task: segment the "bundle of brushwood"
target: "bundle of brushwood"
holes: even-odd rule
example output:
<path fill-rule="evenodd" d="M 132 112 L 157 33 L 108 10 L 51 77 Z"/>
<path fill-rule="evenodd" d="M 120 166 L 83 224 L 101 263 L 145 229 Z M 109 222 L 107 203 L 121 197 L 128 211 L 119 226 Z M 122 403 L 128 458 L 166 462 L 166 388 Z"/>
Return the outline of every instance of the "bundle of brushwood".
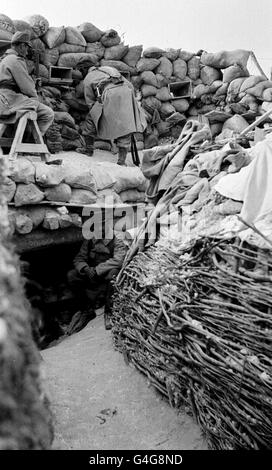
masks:
<path fill-rule="evenodd" d="M 238 245 L 235 240 L 228 241 L 203 239 L 188 251 L 178 254 L 161 247 L 153 247 L 144 252 L 140 252 L 121 272 L 117 280 L 113 317 L 113 335 L 116 347 L 132 363 L 149 378 L 150 383 L 169 399 L 170 405 L 174 407 L 184 407 L 186 411 L 192 413 L 206 435 L 209 446 L 213 449 L 272 449 L 272 377 L 271 373 L 272 359 L 272 320 L 271 316 L 272 300 L 272 253 Z"/>

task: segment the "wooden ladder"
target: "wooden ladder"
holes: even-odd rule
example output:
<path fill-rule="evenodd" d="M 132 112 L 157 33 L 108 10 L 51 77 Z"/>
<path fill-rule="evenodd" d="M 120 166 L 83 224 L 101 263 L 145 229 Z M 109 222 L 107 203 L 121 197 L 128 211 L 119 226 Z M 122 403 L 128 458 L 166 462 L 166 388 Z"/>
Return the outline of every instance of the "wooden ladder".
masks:
<path fill-rule="evenodd" d="M 49 161 L 50 153 L 44 141 L 38 126 L 37 123 L 37 112 L 31 111 L 24 114 L 19 120 L 16 130 L 14 138 L 13 139 L 2 137 L 5 131 L 10 124 L 0 123 L 0 147 L 3 146 L 10 147 L 9 160 L 16 160 L 19 154 L 27 154 L 28 156 L 35 155 L 39 155 L 43 161 Z M 35 143 L 23 143 L 23 139 L 26 127 L 28 123 Z"/>

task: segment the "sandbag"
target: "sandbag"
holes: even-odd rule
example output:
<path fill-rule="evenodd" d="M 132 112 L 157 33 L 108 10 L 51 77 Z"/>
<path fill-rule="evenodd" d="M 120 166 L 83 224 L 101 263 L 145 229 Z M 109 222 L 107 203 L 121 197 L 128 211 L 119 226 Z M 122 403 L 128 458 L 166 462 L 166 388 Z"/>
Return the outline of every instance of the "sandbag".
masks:
<path fill-rule="evenodd" d="M 61 229 L 64 228 L 64 229 L 69 227 L 74 224 L 73 223 L 72 219 L 69 213 L 65 213 L 67 214 L 61 214 L 59 220 L 59 225 Z"/>
<path fill-rule="evenodd" d="M 44 78 L 48 79 L 49 77 L 49 71 L 46 66 L 41 63 L 40 63 L 38 67 L 39 72 L 39 76 L 40 78 Z"/>
<path fill-rule="evenodd" d="M 225 121 L 222 128 L 222 132 L 226 129 L 228 129 L 234 131 L 235 133 L 239 133 L 243 131 L 244 129 L 248 127 L 248 122 L 241 116 L 236 114 L 236 115 L 233 116 Z"/>
<path fill-rule="evenodd" d="M 65 39 L 65 28 L 66 27 L 63 26 L 59 27 L 50 27 L 47 31 L 42 37 L 43 42 L 44 42 L 49 49 L 55 48 L 64 43 Z"/>
<path fill-rule="evenodd" d="M 211 88 L 207 85 L 204 85 L 203 83 L 198 85 L 193 89 L 192 98 L 194 99 L 198 99 L 205 94 L 209 93 L 210 89 Z"/>
<path fill-rule="evenodd" d="M 256 85 L 252 88 L 247 89 L 247 94 L 249 94 L 254 96 L 257 98 L 262 98 L 263 93 L 265 89 L 270 88 L 272 87 L 272 81 L 268 80 L 261 82 Z"/>
<path fill-rule="evenodd" d="M 218 97 L 223 96 L 227 94 L 229 84 L 226 82 L 227 83 L 223 83 L 221 87 L 219 87 L 215 93 L 215 97 Z"/>
<path fill-rule="evenodd" d="M 106 204 L 113 205 L 117 205 L 122 204 L 122 201 L 120 197 L 115 191 L 110 188 L 108 188 L 98 191 L 98 195 L 97 199 L 96 204 L 103 206 Z"/>
<path fill-rule="evenodd" d="M 272 100 L 272 88 L 268 88 L 263 91 L 262 99 L 265 101 L 271 102 Z"/>
<path fill-rule="evenodd" d="M 82 35 L 85 39 L 87 43 L 93 43 L 100 40 L 103 34 L 103 32 L 98 28 L 96 26 L 89 22 L 84 22 L 77 27 L 78 30 Z"/>
<path fill-rule="evenodd" d="M 92 173 L 95 181 L 97 190 L 102 190 L 104 189 L 113 187 L 117 181 L 115 176 L 111 174 L 111 173 L 110 169 L 104 168 L 104 165 L 93 165 L 92 169 Z"/>
<path fill-rule="evenodd" d="M 146 71 L 151 71 L 155 69 L 160 63 L 158 59 L 141 58 L 137 63 L 136 65 L 136 69 L 138 73 L 140 73 Z"/>
<path fill-rule="evenodd" d="M 183 113 L 187 111 L 189 107 L 189 103 L 187 99 L 181 98 L 182 99 L 172 100 L 171 103 L 177 112 Z"/>
<path fill-rule="evenodd" d="M 56 121 L 58 123 L 65 124 L 70 127 L 75 128 L 76 125 L 75 122 L 74 118 L 68 113 L 67 112 L 55 111 L 54 114 L 54 121 Z"/>
<path fill-rule="evenodd" d="M 103 66 L 107 66 L 116 68 L 116 69 L 122 73 L 123 72 L 127 72 L 133 74 L 135 73 L 135 70 L 131 67 L 124 63 L 125 62 L 114 60 L 108 60 L 102 59 L 100 65 Z"/>
<path fill-rule="evenodd" d="M 157 73 L 155 74 L 157 82 L 157 87 L 160 88 L 161 88 L 168 85 L 169 81 L 166 77 L 161 74 Z"/>
<path fill-rule="evenodd" d="M 179 58 L 187 62 L 194 57 L 194 53 L 183 50 L 180 50 L 179 54 Z"/>
<path fill-rule="evenodd" d="M 36 182 L 35 181 L 35 167 L 33 163 L 29 160 L 26 158 L 22 157 L 12 162 L 10 162 L 9 169 L 9 175 L 11 179 L 17 183 L 23 183 L 27 184 Z"/>
<path fill-rule="evenodd" d="M 172 97 L 168 88 L 167 87 L 163 87 L 159 89 L 156 89 L 156 98 L 161 101 L 163 102 L 171 100 Z"/>
<path fill-rule="evenodd" d="M 46 67 L 53 66 L 57 64 L 59 57 L 59 50 L 56 48 L 52 48 L 54 49 L 45 49 L 43 56 L 40 60 Z"/>
<path fill-rule="evenodd" d="M 177 58 L 173 63 L 173 75 L 179 79 L 182 80 L 186 77 L 187 73 L 187 64 L 183 59 Z"/>
<path fill-rule="evenodd" d="M 79 214 L 75 213 L 71 213 L 69 214 L 72 222 L 72 225 L 78 227 L 82 227 L 82 219 Z"/>
<path fill-rule="evenodd" d="M 80 135 L 77 129 L 70 127 L 65 124 L 62 125 L 61 134 L 64 139 L 72 140 L 74 141 L 80 138 Z"/>
<path fill-rule="evenodd" d="M 35 162 L 34 164 L 36 169 L 35 174 L 35 179 L 38 184 L 43 187 L 47 187 L 56 186 L 58 185 L 63 181 L 65 176 L 64 169 L 62 165 L 46 165 L 45 163 L 41 162 Z"/>
<path fill-rule="evenodd" d="M 149 97 L 142 99 L 141 106 L 142 104 L 142 107 L 152 114 L 155 110 L 159 110 L 161 106 L 161 101 L 157 99 L 157 98 L 153 96 L 149 96 Z"/>
<path fill-rule="evenodd" d="M 74 53 L 84 53 L 86 48 L 85 47 L 81 45 L 69 44 L 64 42 L 58 47 L 59 53 L 59 54 Z"/>
<path fill-rule="evenodd" d="M 212 137 L 214 137 L 220 134 L 222 130 L 223 124 L 222 122 L 215 122 L 217 123 L 210 124 L 210 128 Z"/>
<path fill-rule="evenodd" d="M 0 40 L 7 40 L 7 41 L 11 40 L 12 36 L 13 35 L 15 31 L 15 27 L 13 23 L 12 19 L 7 16 L 3 14 L 0 14 Z"/>
<path fill-rule="evenodd" d="M 119 196 L 121 200 L 123 203 L 128 202 L 144 202 L 145 200 L 145 192 L 141 192 L 136 189 L 129 189 L 119 193 Z"/>
<path fill-rule="evenodd" d="M 236 96 L 238 96 L 240 89 L 242 85 L 246 79 L 246 77 L 240 77 L 231 81 L 229 84 L 227 93 L 229 101 L 231 101 L 235 100 Z"/>
<path fill-rule="evenodd" d="M 86 51 L 84 52 L 94 54 L 98 57 L 99 60 L 103 58 L 104 57 L 105 47 L 99 42 L 94 42 L 90 43 L 87 43 Z"/>
<path fill-rule="evenodd" d="M 223 82 L 220 80 L 216 80 L 210 85 L 209 86 L 209 93 L 214 93 L 222 86 Z"/>
<path fill-rule="evenodd" d="M 167 78 L 168 80 L 172 76 L 173 70 L 173 66 L 171 61 L 165 57 L 164 56 L 159 59 L 159 64 L 157 68 L 156 69 L 156 73 L 160 74 Z"/>
<path fill-rule="evenodd" d="M 216 80 L 220 80 L 222 77 L 221 71 L 220 71 L 217 69 L 209 66 L 205 66 L 201 68 L 200 73 L 200 77 L 204 85 L 210 85 Z"/>
<path fill-rule="evenodd" d="M 104 59 L 107 60 L 121 60 L 126 54 L 128 52 L 129 46 L 122 44 L 118 44 L 118 45 L 106 48 L 104 54 Z"/>
<path fill-rule="evenodd" d="M 171 61 L 173 62 L 178 59 L 180 51 L 179 49 L 170 48 L 166 48 L 165 51 L 164 55 Z"/>
<path fill-rule="evenodd" d="M 249 89 L 255 87 L 255 85 L 256 85 L 261 82 L 266 81 L 266 78 L 262 76 L 251 76 L 247 78 L 246 78 L 240 88 L 240 92 L 245 92 Z"/>
<path fill-rule="evenodd" d="M 141 73 L 141 76 L 142 80 L 146 85 L 150 85 L 154 87 L 157 87 L 157 79 L 155 74 L 151 71 L 145 71 Z"/>
<path fill-rule="evenodd" d="M 36 207 L 27 206 L 23 208 L 18 210 L 19 213 L 24 215 L 28 217 L 32 221 L 33 227 L 34 228 L 38 227 L 43 221 L 45 214 L 46 210 L 44 207 L 40 206 Z"/>
<path fill-rule="evenodd" d="M 13 24 L 14 26 L 16 31 L 26 31 L 30 34 L 30 38 L 32 39 L 37 36 L 36 35 L 33 30 L 29 23 L 23 20 L 13 20 Z M 0 24 L 0 28 L 1 30 L 1 26 Z"/>
<path fill-rule="evenodd" d="M 93 194 L 97 192 L 95 179 L 93 175 L 91 170 L 86 170 L 86 168 L 79 169 L 71 167 L 71 166 L 67 164 L 63 166 L 65 175 L 64 182 L 68 184 L 73 188 L 81 189 L 85 189 L 93 192 Z"/>
<path fill-rule="evenodd" d="M 130 82 L 131 80 L 132 85 L 134 86 L 135 90 L 139 90 L 142 84 L 143 84 L 143 79 L 142 81 L 141 75 L 134 75 L 136 76 L 132 76 Z"/>
<path fill-rule="evenodd" d="M 116 165 L 112 163 L 103 162 L 103 167 L 116 181 L 113 188 L 118 194 L 122 191 L 127 189 L 136 188 L 141 191 L 145 191 L 146 185 L 146 180 L 142 172 L 139 167 L 129 167 Z"/>
<path fill-rule="evenodd" d="M 188 59 L 187 68 L 188 66 L 188 71 L 187 73 L 189 77 L 191 80 L 195 80 L 199 78 L 200 76 L 200 58 L 196 56 L 193 56 L 189 61 Z"/>
<path fill-rule="evenodd" d="M 89 60 L 93 62 L 94 65 L 98 64 L 97 63 L 97 57 L 95 54 L 85 53 L 65 53 L 60 55 L 58 62 L 58 66 L 75 68 L 78 64 L 79 61 L 84 58 Z"/>
<path fill-rule="evenodd" d="M 243 77 L 247 77 L 249 76 L 249 72 L 238 64 L 235 64 L 231 66 L 224 69 L 223 76 L 223 82 L 227 82 L 229 83 L 238 78 Z"/>
<path fill-rule="evenodd" d="M 20 234 L 26 234 L 31 233 L 31 232 L 33 229 L 33 224 L 31 220 L 27 215 L 18 213 L 16 214 L 15 215 L 15 231 Z"/>
<path fill-rule="evenodd" d="M 168 122 L 172 124 L 173 125 L 175 125 L 179 123 L 183 122 L 187 120 L 185 116 L 185 115 L 175 111 L 175 107 L 174 109 L 173 107 L 174 111 L 175 112 L 166 118 L 166 122 Z"/>
<path fill-rule="evenodd" d="M 1 189 L 2 192 L 5 198 L 8 203 L 12 201 L 15 194 L 16 188 L 16 183 L 12 180 L 10 178 L 6 177 L 4 181 L 4 184 L 2 184 Z"/>
<path fill-rule="evenodd" d="M 171 115 L 175 113 L 175 109 L 173 105 L 171 103 L 167 102 L 163 102 L 161 106 L 160 111 L 159 111 L 162 117 L 162 118 L 166 118 Z"/>
<path fill-rule="evenodd" d="M 223 69 L 235 64 L 238 64 L 244 68 L 246 68 L 248 59 L 251 51 L 241 50 L 243 49 L 238 49 L 233 51 L 222 51 L 215 53 L 211 53 L 203 52 L 201 56 L 201 63 L 204 65 L 211 66 L 216 68 Z"/>
<path fill-rule="evenodd" d="M 35 15 L 31 15 L 24 19 L 30 24 L 34 32 L 38 37 L 42 36 L 46 33 L 49 28 L 49 23 L 47 19 L 43 16 L 38 14 L 33 14 Z"/>
<path fill-rule="evenodd" d="M 109 47 L 117 45 L 121 42 L 121 39 L 117 32 L 113 29 L 109 29 L 103 34 L 100 40 L 101 42 L 105 47 Z"/>
<path fill-rule="evenodd" d="M 168 136 L 172 125 L 171 122 L 164 121 L 160 121 L 156 126 L 160 137 Z"/>
<path fill-rule="evenodd" d="M 45 212 L 44 219 L 42 224 L 43 228 L 47 229 L 48 230 L 55 230 L 59 229 L 60 225 L 59 222 L 61 214 L 56 210 L 54 209 L 47 209 Z"/>
<path fill-rule="evenodd" d="M 72 190 L 70 186 L 68 184 L 64 183 L 60 183 L 60 184 L 54 187 L 50 188 L 46 188 L 44 192 L 46 200 L 60 202 L 69 202 L 71 198 L 72 194 Z"/>
<path fill-rule="evenodd" d="M 143 84 L 141 88 L 142 97 L 145 98 L 149 96 L 155 96 L 158 90 L 157 88 L 151 85 Z"/>
<path fill-rule="evenodd" d="M 128 65 L 131 67 L 135 68 L 137 63 L 140 59 L 142 54 L 143 46 L 141 45 L 137 45 L 135 46 L 129 47 L 128 51 L 122 60 Z"/>
<path fill-rule="evenodd" d="M 91 191 L 84 189 L 72 189 L 72 195 L 70 201 L 70 203 L 87 204 L 91 204 L 96 203 L 97 197 L 97 195 Z"/>
<path fill-rule="evenodd" d="M 65 139 L 67 138 L 62 137 L 62 143 L 63 151 L 68 151 L 75 150 L 78 148 L 82 147 L 84 144 L 81 139 L 82 138 L 79 138 L 75 140 Z"/>
<path fill-rule="evenodd" d="M 148 58 L 152 58 L 159 59 L 165 52 L 165 51 L 157 47 L 149 47 L 143 51 L 143 57 Z"/>
<path fill-rule="evenodd" d="M 34 203 L 38 203 L 42 201 L 44 198 L 44 194 L 36 185 L 32 183 L 28 184 L 18 183 L 20 184 L 17 184 L 16 190 L 14 198 L 15 206 L 20 206 Z"/>
<path fill-rule="evenodd" d="M 65 28 L 65 42 L 69 44 L 79 45 L 82 46 L 86 47 L 86 43 L 87 44 L 85 39 L 78 29 L 70 26 L 69 26 Z"/>

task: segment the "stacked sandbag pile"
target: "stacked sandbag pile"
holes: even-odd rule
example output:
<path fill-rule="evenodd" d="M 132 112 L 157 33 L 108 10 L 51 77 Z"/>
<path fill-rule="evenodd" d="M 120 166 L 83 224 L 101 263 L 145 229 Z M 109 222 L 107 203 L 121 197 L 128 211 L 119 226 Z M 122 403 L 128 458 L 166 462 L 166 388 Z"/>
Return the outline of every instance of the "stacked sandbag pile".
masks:
<path fill-rule="evenodd" d="M 212 53 L 200 51 L 195 54 L 182 49 L 163 49 L 156 47 L 150 47 L 144 50 L 141 45 L 129 46 L 123 43 L 117 31 L 113 30 L 102 31 L 90 22 L 85 22 L 76 27 L 68 26 L 52 27 L 42 15 L 33 15 L 23 20 L 12 20 L 4 15 L 0 15 L 0 38 L 9 38 L 15 30 L 29 29 L 32 37 L 32 44 L 40 54 L 40 75 L 45 83 L 48 78 L 50 65 L 73 68 L 73 83 L 71 87 L 43 86 L 43 101 L 56 111 L 69 113 L 73 117 L 76 126 L 55 121 L 48 133 L 49 147 L 52 154 L 64 150 L 73 150 L 80 146 L 80 129 L 88 110 L 84 97 L 82 75 L 74 69 L 82 58 L 90 58 L 97 66 L 102 65 L 113 66 L 123 73 L 128 74 L 146 115 L 148 125 L 144 134 L 137 134 L 136 138 L 138 150 L 158 145 L 160 139 L 170 137 L 174 140 L 178 137 L 187 118 L 194 118 L 215 111 L 222 112 L 210 118 L 212 136 L 228 137 L 233 131 L 240 132 L 257 115 L 263 112 L 261 106 L 263 101 L 268 102 L 272 100 L 272 82 L 261 76 L 250 76 L 246 65 L 251 52 L 245 50 L 223 51 Z M 178 98 L 169 92 L 169 84 L 190 79 L 192 87 L 188 98 Z M 113 150 L 110 142 L 97 140 L 94 147 L 105 150 Z M 227 119 L 237 115 L 242 116 L 244 120 L 235 117 L 234 123 L 224 123 Z M 34 62 L 28 61 L 29 70 L 34 72 Z"/>
<path fill-rule="evenodd" d="M 145 198 L 145 193 L 147 182 L 139 167 L 118 167 L 117 165 L 105 162 L 98 164 L 81 161 L 79 156 L 79 161 L 73 162 L 64 160 L 62 165 L 47 165 L 42 162 L 34 162 L 27 158 L 20 158 L 10 165 L 9 172 L 2 189 L 9 204 L 9 216 L 12 233 L 27 234 L 38 228 L 53 230 L 61 229 L 73 226 L 82 227 L 82 218 L 73 210 L 72 206 L 79 206 L 97 204 L 102 206 L 106 203 L 114 206 L 127 202 L 143 202 Z M 50 203 L 59 203 L 56 205 L 50 207 Z M 65 207 L 68 203 L 69 210 Z"/>
<path fill-rule="evenodd" d="M 73 213 L 72 209 L 68 211 L 67 207 L 51 208 L 50 207 L 39 203 L 47 201 L 61 203 L 65 206 L 66 203 L 71 203 L 77 205 L 94 203 L 97 199 L 97 193 L 95 180 L 91 172 L 79 172 L 71 171 L 63 165 L 47 165 L 42 162 L 33 162 L 25 158 L 20 158 L 12 164 L 9 170 L 9 176 L 4 184 L 3 189 L 8 203 L 15 203 L 10 205 L 9 212 L 12 231 L 22 234 L 27 234 L 38 227 L 51 230 L 55 230 L 61 228 L 66 228 L 70 226 L 81 227 L 82 223 L 81 217 L 77 213 Z"/>

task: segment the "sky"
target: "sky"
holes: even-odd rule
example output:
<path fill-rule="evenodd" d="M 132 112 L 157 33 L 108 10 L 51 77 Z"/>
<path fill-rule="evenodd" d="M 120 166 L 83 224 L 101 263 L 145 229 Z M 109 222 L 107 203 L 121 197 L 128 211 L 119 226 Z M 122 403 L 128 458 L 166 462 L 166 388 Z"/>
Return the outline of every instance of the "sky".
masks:
<path fill-rule="evenodd" d="M 46 17 L 51 26 L 76 26 L 84 22 L 90 22 L 103 30 L 112 28 L 117 30 L 126 44 L 131 45 L 141 44 L 146 48 L 151 46 L 180 48 L 194 52 L 202 49 L 211 52 L 226 50 L 242 49 L 253 50 L 264 70 L 270 77 L 270 70 L 272 66 L 272 0 L 38 0 L 1 0 L 0 12 L 14 19 L 23 19 L 28 15 L 37 13 Z"/>

